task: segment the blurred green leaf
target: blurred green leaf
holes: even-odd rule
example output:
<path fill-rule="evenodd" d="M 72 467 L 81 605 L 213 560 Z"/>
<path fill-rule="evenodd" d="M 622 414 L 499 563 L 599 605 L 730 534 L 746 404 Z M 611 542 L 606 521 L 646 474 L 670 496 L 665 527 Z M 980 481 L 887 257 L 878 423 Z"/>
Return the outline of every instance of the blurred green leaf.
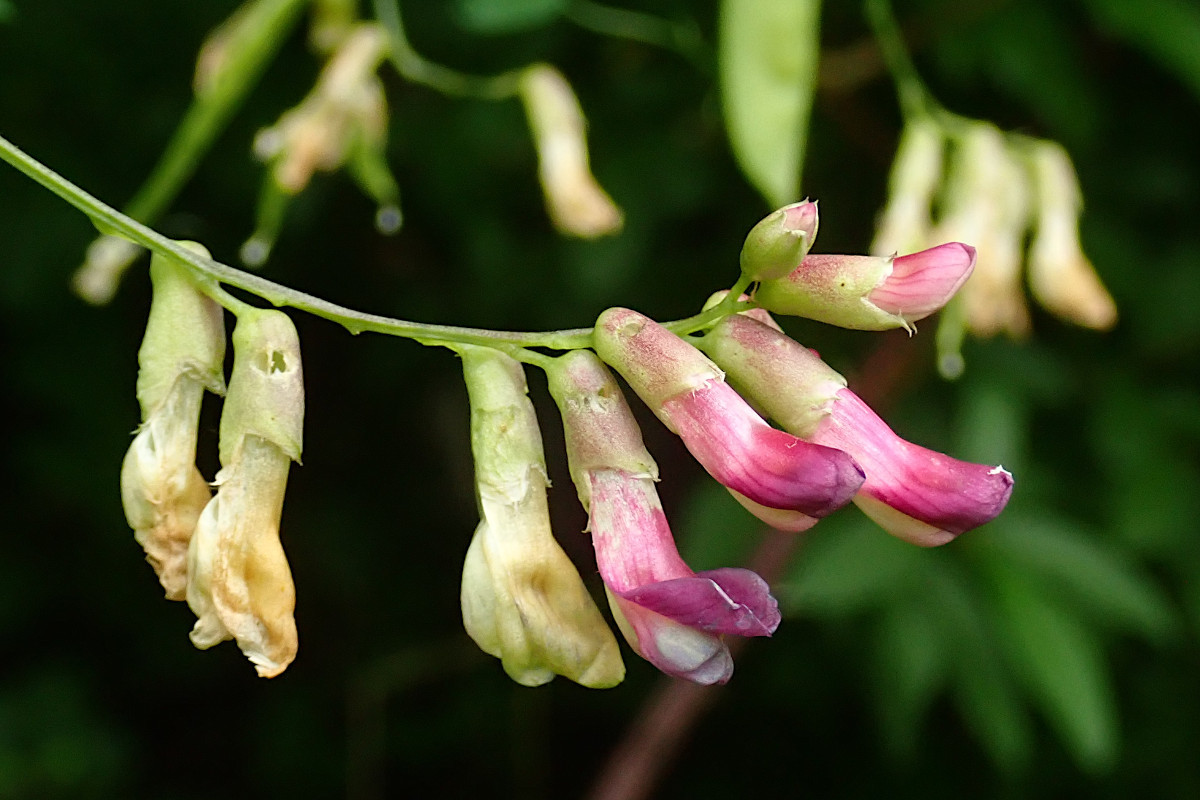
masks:
<path fill-rule="evenodd" d="M 897 759 L 908 760 L 913 756 L 918 738 L 912 733 L 921 728 L 922 719 L 945 680 L 950 662 L 951 651 L 945 630 L 932 619 L 928 610 L 916 603 L 897 603 L 885 608 L 875 633 L 872 649 L 876 703 L 885 742 Z"/>
<path fill-rule="evenodd" d="M 463 27 L 475 33 L 490 35 L 513 33 L 540 27 L 550 23 L 563 13 L 567 6 L 567 0 L 456 0 L 457 17 Z"/>
<path fill-rule="evenodd" d="M 1029 763 L 1033 750 L 1033 735 L 1027 710 L 1011 678 L 987 650 L 969 645 L 959 648 L 958 666 L 953 693 L 957 708 L 987 754 L 1000 769 L 1009 773 L 1019 772 Z"/>
<path fill-rule="evenodd" d="M 1000 769 L 1010 773 L 1021 771 L 1031 759 L 1033 738 L 1028 714 L 1010 675 L 1005 671 L 994 634 L 995 624 L 982 598 L 977 581 L 956 561 L 956 550 L 924 551 L 928 559 L 937 559 L 937 569 L 930 569 L 919 596 L 944 632 L 948 658 L 954 666 L 952 693 L 959 711 L 985 751 Z"/>
<path fill-rule="evenodd" d="M 969 367 L 965 377 L 961 382 L 963 393 L 957 420 L 957 430 L 955 455 L 966 460 L 982 463 L 1001 464 L 1015 475 L 1017 493 L 1021 490 L 1021 474 L 1027 459 L 1026 433 L 1029 426 L 1029 409 L 1025 397 L 1013 391 L 1013 386 L 995 381 L 981 369 Z M 968 364 L 974 363 L 968 355 Z"/>
<path fill-rule="evenodd" d="M 889 536 L 864 516 L 848 510 L 824 520 L 809 533 L 795 565 L 790 575 L 775 588 L 784 613 L 820 617 L 836 617 L 858 613 L 893 602 L 911 586 L 920 585 L 929 567 L 929 552 Z"/>
<path fill-rule="evenodd" d="M 984 552 L 1003 558 L 1011 567 L 1038 581 L 1042 588 L 1083 611 L 1096 622 L 1143 635 L 1159 642 L 1177 629 L 1177 618 L 1169 600 L 1150 576 L 1140 569 L 1132 558 L 1070 520 L 1045 514 L 1014 514 L 1003 516 L 994 523 L 986 539 Z"/>
<path fill-rule="evenodd" d="M 719 75 L 726 130 L 737 162 L 751 183 L 773 208 L 798 200 L 800 174 L 804 159 L 806 136 L 815 87 L 819 49 L 819 0 L 723 0 L 720 7 L 719 52 Z"/>
<path fill-rule="evenodd" d="M 16 14 L 16 7 L 8 0 L 0 0 L 0 23 L 6 22 L 14 18 Z"/>
<path fill-rule="evenodd" d="M 993 571 L 1000 613 L 999 624 L 1000 642 L 1017 677 L 1044 714 L 1080 767 L 1092 774 L 1106 772 L 1114 766 L 1119 749 L 1119 731 L 1115 699 L 1107 664 L 1096 634 L 1051 596 L 1041 591 L 1018 571 L 997 567 Z"/>
<path fill-rule="evenodd" d="M 1196 46 L 1200 38 L 1200 5 L 1186 0 L 1087 0 L 1087 5 L 1098 25 L 1114 36 L 1122 39 L 1137 47 L 1165 68 L 1175 73 L 1191 90 L 1196 96 L 1200 98 L 1200 49 Z"/>

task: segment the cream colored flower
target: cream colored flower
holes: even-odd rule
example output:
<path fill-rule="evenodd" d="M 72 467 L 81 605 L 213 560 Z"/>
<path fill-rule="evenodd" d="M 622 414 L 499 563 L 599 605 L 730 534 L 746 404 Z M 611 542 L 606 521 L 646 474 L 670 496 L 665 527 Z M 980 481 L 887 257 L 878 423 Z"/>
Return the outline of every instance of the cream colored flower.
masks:
<path fill-rule="evenodd" d="M 932 245 L 932 204 L 942 180 L 944 148 L 944 136 L 939 126 L 931 119 L 923 118 L 905 124 L 889 178 L 889 194 L 887 204 L 880 214 L 870 253 L 880 256 L 889 256 L 917 251 Z"/>
<path fill-rule="evenodd" d="M 961 290 L 968 327 L 977 335 L 986 337 L 1005 332 L 1016 338 L 1028 335 L 1030 324 L 1021 277 L 1021 248 L 1028 216 L 1028 195 L 1025 172 L 1010 153 L 1002 131 L 990 124 L 977 122 L 961 139 L 950 169 L 942 214 L 934 236 L 936 241 L 955 240 L 973 244 L 977 249 L 977 260 L 973 274 Z"/>
<path fill-rule="evenodd" d="M 204 509 L 189 548 L 187 600 L 198 619 L 190 637 L 196 646 L 203 649 L 233 638 L 262 677 L 275 677 L 295 658 L 298 644 L 294 617 L 295 593 L 290 570 L 279 539 L 279 525 L 290 462 L 300 459 L 304 398 L 298 336 L 287 314 L 269 309 L 242 312 L 233 335 L 235 358 L 220 429 L 221 470 L 217 476 L 218 493 Z"/>
<path fill-rule="evenodd" d="M 1038 201 L 1036 226 L 1029 254 L 1029 280 L 1031 291 L 1040 304 L 1057 316 L 1089 328 L 1104 330 L 1111 328 L 1117 321 L 1117 308 L 1083 251 L 1079 238 L 1078 221 L 1082 206 L 1082 196 L 1074 168 L 1066 151 L 1054 142 L 1037 142 L 1031 158 Z"/>
<path fill-rule="evenodd" d="M 501 659 L 505 671 L 517 682 L 531 687 L 543 684 L 560 674 L 585 686 L 599 689 L 614 686 L 624 678 L 624 668 L 616 641 L 569 559 L 553 538 L 546 499 L 547 480 L 540 433 L 520 365 L 502 352 L 471 346 L 461 350 L 471 405 L 472 446 L 476 468 L 476 486 L 481 518 L 465 560 L 461 592 L 463 618 L 466 631 L 482 650 Z"/>
<path fill-rule="evenodd" d="M 143 421 L 123 461 L 121 476 L 121 495 L 126 517 L 170 600 L 184 600 L 187 576 L 186 553 L 197 519 L 212 493 L 195 465 L 198 420 L 204 391 L 223 393 L 224 326 L 222 308 L 197 290 L 182 268 L 155 254 L 150 269 L 153 286 L 153 298 L 146 332 L 140 351 L 137 390 Z M 198 245 L 183 243 L 206 257 L 208 252 Z"/>
<path fill-rule="evenodd" d="M 594 238 L 619 231 L 624 223 L 621 211 L 597 182 L 590 169 L 585 130 L 586 121 L 571 86 L 557 70 L 546 64 L 535 64 L 524 71 L 519 88 L 539 156 L 539 174 L 549 215 L 555 227 L 564 233 L 585 238 Z"/>

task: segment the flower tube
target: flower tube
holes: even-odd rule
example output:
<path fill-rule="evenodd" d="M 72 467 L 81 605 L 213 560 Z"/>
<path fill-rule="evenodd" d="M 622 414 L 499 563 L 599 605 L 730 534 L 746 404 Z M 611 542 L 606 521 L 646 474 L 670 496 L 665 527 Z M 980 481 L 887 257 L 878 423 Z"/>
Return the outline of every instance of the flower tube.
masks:
<path fill-rule="evenodd" d="M 797 511 L 812 517 L 823 517 L 847 503 L 864 480 L 862 472 L 849 455 L 831 448 L 806 443 L 791 434 L 771 427 L 724 381 L 724 373 L 700 351 L 648 317 L 628 309 L 614 308 L 603 313 L 597 321 L 594 336 L 595 349 L 602 359 L 615 368 L 666 426 L 680 436 L 688 450 L 716 480 L 754 503 L 774 509 Z"/>
<path fill-rule="evenodd" d="M 896 435 L 815 353 L 772 327 L 742 313 L 721 320 L 699 345 L 727 371 L 730 381 L 758 403 L 764 412 L 787 430 L 810 441 L 848 452 L 864 470 L 867 478 L 853 500 L 870 517 L 891 534 L 924 547 L 944 544 L 963 532 L 991 520 L 1003 510 L 1012 491 L 1013 477 L 1001 467 L 967 463 L 910 443 Z"/>
<path fill-rule="evenodd" d="M 722 635 L 770 636 L 781 620 L 776 602 L 762 578 L 748 570 L 730 568 L 694 573 L 679 555 L 654 485 L 659 470 L 645 448 L 637 424 L 613 376 L 591 351 L 575 351 L 560 358 L 548 370 L 550 388 L 563 416 L 571 475 L 585 509 L 601 575 L 618 625 L 634 650 L 666 673 L 702 684 L 725 683 L 733 673 L 733 662 Z"/>

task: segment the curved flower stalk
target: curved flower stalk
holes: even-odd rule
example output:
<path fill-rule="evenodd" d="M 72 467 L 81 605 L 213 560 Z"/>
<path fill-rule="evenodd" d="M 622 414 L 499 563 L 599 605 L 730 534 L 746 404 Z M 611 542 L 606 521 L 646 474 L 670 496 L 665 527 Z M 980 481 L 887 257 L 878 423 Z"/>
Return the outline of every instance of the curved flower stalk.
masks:
<path fill-rule="evenodd" d="M 223 364 L 225 347 L 223 309 L 196 289 L 181 267 L 156 254 L 150 265 L 153 296 L 146 332 L 138 355 L 139 365 L 137 392 L 143 421 L 124 459 L 121 472 L 121 496 L 127 520 L 155 570 L 168 600 L 184 600 L 186 591 L 188 546 L 200 513 L 211 497 L 209 486 L 195 465 L 198 419 L 204 391 L 224 394 Z M 184 245 L 207 257 L 206 249 L 191 242 Z"/>
<path fill-rule="evenodd" d="M 952 241 L 917 253 L 898 257 L 830 255 L 808 255 L 790 274 L 778 279 L 763 281 L 754 295 L 755 302 L 770 311 L 817 320 L 842 327 L 861 330 L 914 329 L 912 323 L 928 316 L 943 307 L 972 274 L 976 256 L 975 248 Z"/>
<path fill-rule="evenodd" d="M 861 470 L 848 455 L 835 449 L 809 444 L 788 433 L 771 427 L 724 381 L 724 373 L 700 351 L 648 317 L 628 309 L 614 308 L 604 312 L 596 322 L 594 342 L 598 355 L 620 373 L 639 396 L 672 431 L 679 435 L 692 455 L 719 482 L 758 505 L 798 512 L 813 517 L 822 517 L 846 504 L 864 480 Z"/>
<path fill-rule="evenodd" d="M 292 576 L 279 539 L 279 527 L 290 462 L 301 456 L 304 395 L 298 337 L 290 319 L 282 311 L 249 309 L 241 311 L 233 336 L 234 364 L 220 426 L 220 471 L 217 476 L 218 491 L 202 512 L 188 551 L 187 602 L 198 618 L 191 635 L 192 643 L 202 650 L 232 638 L 262 677 L 273 677 L 284 671 L 296 655 L 298 644 L 294 617 L 295 594 Z"/>
<path fill-rule="evenodd" d="M 558 358 L 548 369 L 550 389 L 562 413 L 571 474 L 581 500 L 589 515 L 589 528 L 613 613 L 626 639 L 638 653 L 666 673 L 702 684 L 725 683 L 733 673 L 733 662 L 722 635 L 769 636 L 780 623 L 779 607 L 760 576 L 745 569 L 721 569 L 695 574 L 679 556 L 656 490 L 657 466 L 644 447 L 636 422 L 613 376 L 591 351 L 579 350 Z"/>
<path fill-rule="evenodd" d="M 775 328 L 743 313 L 722 319 L 699 345 L 726 370 L 730 381 L 749 396 L 783 428 L 810 441 L 845 451 L 864 469 L 867 478 L 853 500 L 869 516 L 891 534 L 923 547 L 945 544 L 959 534 L 993 519 L 1004 509 L 1013 488 L 1012 476 L 1001 467 L 967 463 L 907 442 L 897 435 L 845 385 L 845 380 L 814 353 Z"/>
<path fill-rule="evenodd" d="M 481 518 L 466 556 L 462 577 L 461 602 L 465 629 L 482 650 L 501 659 L 504 669 L 516 682 L 529 686 L 545 685 L 559 673 L 589 688 L 607 688 L 622 682 L 624 669 L 617 643 L 571 562 L 552 536 L 546 494 L 547 480 L 541 437 L 521 366 L 502 352 L 482 347 L 460 348 L 471 405 L 472 448 L 475 460 L 477 497 Z"/>

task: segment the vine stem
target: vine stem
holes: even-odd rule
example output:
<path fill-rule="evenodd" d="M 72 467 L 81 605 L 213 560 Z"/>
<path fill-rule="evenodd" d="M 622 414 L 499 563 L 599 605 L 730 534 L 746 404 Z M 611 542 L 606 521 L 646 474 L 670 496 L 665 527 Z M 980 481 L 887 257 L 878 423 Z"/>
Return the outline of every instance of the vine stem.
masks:
<path fill-rule="evenodd" d="M 906 118 L 913 119 L 936 114 L 940 106 L 930 95 L 920 78 L 918 72 L 904 43 L 904 39 L 889 0 L 866 0 L 864 8 L 866 17 L 871 27 L 897 90 L 902 111 Z"/>
<path fill-rule="evenodd" d="M 473 344 L 508 350 L 533 347 L 566 350 L 591 347 L 592 328 L 537 332 L 513 332 L 413 322 L 354 310 L 240 270 L 200 255 L 120 212 L 53 171 L 0 135 L 0 158 L 87 215 L 101 233 L 122 238 L 176 261 L 189 270 L 201 290 L 226 307 L 230 307 L 230 296 L 220 288 L 223 284 L 249 292 L 276 306 L 288 306 L 340 324 L 353 334 L 372 332 L 406 338 L 428 345 Z M 721 303 L 692 317 L 664 324 L 680 336 L 701 330 L 727 315 L 751 305 L 737 300 L 749 282 L 742 278 Z"/>

